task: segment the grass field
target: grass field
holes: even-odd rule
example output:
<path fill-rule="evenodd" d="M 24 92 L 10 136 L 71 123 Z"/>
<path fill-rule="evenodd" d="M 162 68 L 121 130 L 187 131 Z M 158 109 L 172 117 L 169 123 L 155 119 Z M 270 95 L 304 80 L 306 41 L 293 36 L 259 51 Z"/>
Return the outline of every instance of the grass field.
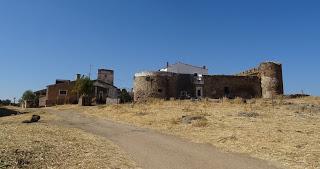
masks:
<path fill-rule="evenodd" d="M 136 164 L 115 145 L 111 142 L 102 138 L 86 133 L 80 130 L 58 126 L 50 123 L 53 121 L 58 120 L 54 115 L 39 111 L 38 114 L 43 118 L 37 123 L 28 124 L 20 123 L 24 120 L 30 119 L 32 114 L 29 113 L 20 115 L 3 117 L 0 118 L 0 169 L 5 168 L 87 168 L 108 168 L 112 169 L 121 168 L 136 168 Z"/>
<path fill-rule="evenodd" d="M 144 103 L 86 107 L 81 107 L 73 105 L 54 107 L 50 109 L 71 109 L 75 111 L 83 112 L 90 115 L 126 123 L 130 123 L 138 126 L 155 129 L 162 132 L 186 138 L 199 143 L 209 143 L 219 148 L 224 151 L 231 152 L 245 153 L 251 156 L 266 160 L 271 161 L 283 168 L 320 168 L 320 98 L 316 97 L 306 97 L 295 99 L 286 99 L 280 98 L 273 100 L 254 99 L 244 102 L 240 99 L 230 100 L 226 99 L 218 100 L 190 101 L 170 101 L 154 100 Z M 194 121 L 190 124 L 184 124 L 180 122 L 183 115 L 199 115 L 205 117 L 205 120 L 198 120 Z"/>

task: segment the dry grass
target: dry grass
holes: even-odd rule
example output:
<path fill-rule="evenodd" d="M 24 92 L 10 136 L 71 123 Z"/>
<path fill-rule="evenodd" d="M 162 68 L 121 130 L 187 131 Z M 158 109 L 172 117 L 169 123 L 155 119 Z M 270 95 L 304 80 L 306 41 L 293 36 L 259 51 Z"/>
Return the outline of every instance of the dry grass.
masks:
<path fill-rule="evenodd" d="M 0 168 L 108 168 L 112 169 L 119 168 L 134 168 L 136 167 L 135 163 L 131 160 L 111 142 L 102 138 L 86 133 L 80 130 L 55 126 L 47 122 L 57 120 L 57 117 L 43 112 L 38 113 L 42 118 L 38 123 L 26 124 L 21 123 L 22 121 L 30 118 L 32 114 L 25 114 L 21 115 L 4 117 L 0 118 Z"/>
<path fill-rule="evenodd" d="M 134 124 L 138 126 L 150 128 L 189 139 L 195 142 L 204 143 L 209 143 L 225 151 L 245 153 L 251 156 L 270 161 L 279 166 L 285 168 L 320 168 L 320 98 L 316 97 L 304 97 L 306 98 L 290 99 L 278 98 L 273 101 L 269 100 L 255 99 L 244 101 L 239 99 L 233 100 L 224 99 L 220 100 L 189 101 L 171 101 L 155 100 L 145 103 L 118 105 L 111 105 L 103 107 L 89 107 L 67 106 L 58 107 L 58 109 L 72 109 L 103 118 L 112 119 L 116 121 Z M 207 121 L 197 121 L 190 124 L 183 124 L 179 121 L 183 115 L 201 115 L 206 117 Z"/>

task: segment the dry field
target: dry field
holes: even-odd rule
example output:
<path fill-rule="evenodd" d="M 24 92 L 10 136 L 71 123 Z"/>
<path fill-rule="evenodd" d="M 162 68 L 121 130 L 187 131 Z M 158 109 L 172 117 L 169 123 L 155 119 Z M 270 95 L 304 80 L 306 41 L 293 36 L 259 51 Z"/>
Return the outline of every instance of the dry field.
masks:
<path fill-rule="evenodd" d="M 122 152 L 111 142 L 102 138 L 86 133 L 80 130 L 62 127 L 50 123 L 53 121 L 58 120 L 56 116 L 43 112 L 37 112 L 41 117 L 40 121 L 37 123 L 26 124 L 21 122 L 30 118 L 32 114 L 29 113 L 21 115 L 2 117 L 0 119 L 0 169 L 5 168 L 108 168 L 112 169 L 121 168 L 135 168 L 137 165 Z"/>
<path fill-rule="evenodd" d="M 118 105 L 98 106 L 91 107 L 65 106 L 55 107 L 51 109 L 62 109 L 83 112 L 90 115 L 113 120 L 125 123 L 130 123 L 138 126 L 155 129 L 161 132 L 176 135 L 200 143 L 209 143 L 225 151 L 244 153 L 254 157 L 270 161 L 282 168 L 320 168 L 320 98 L 316 97 L 306 97 L 297 99 L 286 99 L 280 98 L 273 100 L 254 99 L 244 102 L 240 99 L 230 100 L 225 99 L 219 100 L 191 101 L 169 101 L 155 100 L 144 103 Z M 184 124 L 180 122 L 183 115 L 199 115 L 204 116 L 206 120 L 196 120 L 189 124 Z"/>

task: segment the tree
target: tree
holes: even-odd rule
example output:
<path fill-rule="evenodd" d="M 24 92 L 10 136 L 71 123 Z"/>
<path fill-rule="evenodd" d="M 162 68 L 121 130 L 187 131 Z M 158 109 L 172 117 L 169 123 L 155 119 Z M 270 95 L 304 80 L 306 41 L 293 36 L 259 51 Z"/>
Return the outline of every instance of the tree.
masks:
<path fill-rule="evenodd" d="M 122 89 L 120 92 L 119 99 L 120 97 L 120 103 L 123 103 L 132 102 L 133 98 L 132 97 L 127 91 L 126 89 Z"/>
<path fill-rule="evenodd" d="M 8 105 L 12 104 L 11 103 L 11 100 L 7 99 L 6 100 L 2 100 L 2 104 L 7 106 Z"/>
<path fill-rule="evenodd" d="M 35 101 L 36 99 L 36 95 L 32 92 L 34 91 L 28 90 L 24 92 L 21 98 L 22 100 L 31 101 Z"/>
<path fill-rule="evenodd" d="M 6 106 L 11 104 L 11 100 L 7 99 L 5 100 L 0 100 L 0 105 L 2 105 Z"/>
<path fill-rule="evenodd" d="M 37 107 L 39 102 L 39 100 L 38 96 L 36 96 L 32 90 L 28 90 L 24 92 L 21 98 L 20 100 L 19 98 L 19 104 L 23 103 L 23 101 L 28 101 L 30 105 L 30 106 L 35 107 Z"/>
<path fill-rule="evenodd" d="M 77 93 L 79 95 L 84 95 L 88 96 L 92 91 L 93 87 L 93 83 L 90 79 L 90 78 L 86 76 L 82 76 L 82 77 L 76 80 L 76 82 L 75 86 L 73 90 L 73 92 Z"/>

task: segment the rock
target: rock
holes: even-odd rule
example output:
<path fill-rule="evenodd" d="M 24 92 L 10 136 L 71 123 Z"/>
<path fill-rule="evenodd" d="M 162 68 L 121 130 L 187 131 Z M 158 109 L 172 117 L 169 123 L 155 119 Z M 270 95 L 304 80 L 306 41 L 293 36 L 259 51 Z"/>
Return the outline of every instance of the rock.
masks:
<path fill-rule="evenodd" d="M 201 120 L 205 119 L 205 117 L 200 115 L 185 115 L 187 116 L 182 116 L 182 123 L 186 124 L 190 124 L 193 120 Z"/>
<path fill-rule="evenodd" d="M 283 97 L 291 99 L 297 98 L 308 97 L 311 95 L 303 94 L 289 94 L 291 95 L 286 95 Z"/>
<path fill-rule="evenodd" d="M 33 115 L 31 119 L 31 122 L 38 122 L 40 120 L 40 116 L 38 115 Z"/>
<path fill-rule="evenodd" d="M 238 116 L 249 117 L 253 117 L 254 118 L 258 116 L 259 116 L 259 114 L 254 112 L 242 112 L 238 113 Z"/>
<path fill-rule="evenodd" d="M 32 116 L 31 120 L 26 120 L 22 122 L 24 123 L 31 123 L 38 122 L 40 120 L 40 116 L 38 115 L 32 115 Z"/>

